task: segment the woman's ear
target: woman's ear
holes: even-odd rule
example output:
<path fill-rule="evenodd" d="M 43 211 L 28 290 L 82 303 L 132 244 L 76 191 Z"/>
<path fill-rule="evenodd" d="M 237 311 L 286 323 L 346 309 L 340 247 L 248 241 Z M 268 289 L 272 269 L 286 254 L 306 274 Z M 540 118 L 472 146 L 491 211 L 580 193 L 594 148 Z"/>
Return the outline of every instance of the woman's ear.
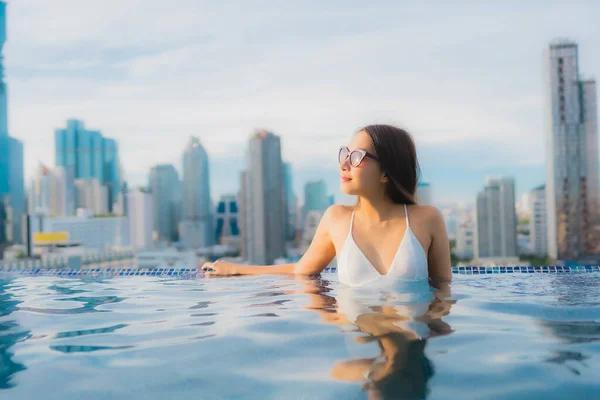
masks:
<path fill-rule="evenodd" d="M 382 177 L 381 182 L 386 183 L 390 180 L 389 179 L 387 173 L 384 172 Z"/>

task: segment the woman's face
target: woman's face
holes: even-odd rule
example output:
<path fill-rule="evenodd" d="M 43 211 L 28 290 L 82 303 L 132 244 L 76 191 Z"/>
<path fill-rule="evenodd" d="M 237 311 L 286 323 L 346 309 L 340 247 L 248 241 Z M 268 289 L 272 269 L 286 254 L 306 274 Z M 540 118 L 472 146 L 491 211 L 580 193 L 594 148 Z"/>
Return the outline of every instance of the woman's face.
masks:
<path fill-rule="evenodd" d="M 364 156 L 358 166 L 352 165 L 350 157 L 348 157 L 340 163 L 340 184 L 342 193 L 353 195 L 368 195 L 381 190 L 383 184 L 383 175 L 378 161 L 368 156 Z M 378 157 L 374 150 L 370 137 L 365 131 L 360 131 L 352 138 L 347 147 L 350 152 L 357 150 L 363 150 L 376 157 Z"/>

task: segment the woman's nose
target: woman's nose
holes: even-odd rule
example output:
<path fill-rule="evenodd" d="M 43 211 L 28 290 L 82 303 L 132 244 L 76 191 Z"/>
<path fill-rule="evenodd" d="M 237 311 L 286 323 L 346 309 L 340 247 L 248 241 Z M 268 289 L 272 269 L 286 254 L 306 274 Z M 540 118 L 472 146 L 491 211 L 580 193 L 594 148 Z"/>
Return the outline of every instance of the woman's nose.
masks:
<path fill-rule="evenodd" d="M 349 171 L 350 169 L 350 167 L 349 158 L 347 158 L 341 163 L 340 164 L 340 170 L 345 171 Z"/>

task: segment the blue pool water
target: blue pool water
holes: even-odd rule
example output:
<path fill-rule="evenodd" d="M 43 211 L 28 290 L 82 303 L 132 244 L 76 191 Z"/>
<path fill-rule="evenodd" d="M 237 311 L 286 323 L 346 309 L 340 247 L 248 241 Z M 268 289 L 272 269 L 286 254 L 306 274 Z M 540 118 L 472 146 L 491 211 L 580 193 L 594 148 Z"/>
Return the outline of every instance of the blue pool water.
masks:
<path fill-rule="evenodd" d="M 594 273 L 475 275 L 456 275 L 449 291 L 434 292 L 420 288 L 397 287 L 392 291 L 347 290 L 339 286 L 332 272 L 313 279 L 268 276 L 202 279 L 145 276 L 64 278 L 53 276 L 0 276 L 0 399 L 219 399 L 223 398 L 290 399 L 428 398 L 435 399 L 549 399 L 594 398 L 600 390 L 600 274 Z"/>

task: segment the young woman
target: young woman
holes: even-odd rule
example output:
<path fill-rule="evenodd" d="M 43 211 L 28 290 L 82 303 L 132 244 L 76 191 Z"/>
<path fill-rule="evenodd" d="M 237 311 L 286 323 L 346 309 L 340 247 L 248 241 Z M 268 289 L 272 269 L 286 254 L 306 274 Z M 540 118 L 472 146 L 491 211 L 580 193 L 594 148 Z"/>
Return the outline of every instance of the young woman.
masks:
<path fill-rule="evenodd" d="M 415 198 L 419 169 L 414 141 L 405 130 L 387 125 L 371 125 L 363 128 L 355 134 L 348 145 L 340 148 L 338 155 L 341 191 L 350 195 L 356 195 L 358 199 L 356 206 L 333 205 L 325 212 L 310 246 L 298 263 L 270 266 L 257 266 L 239 265 L 222 261 L 204 264 L 202 268 L 207 276 L 261 274 L 289 274 L 312 275 L 319 274 L 337 255 L 337 268 L 340 283 L 350 286 L 367 286 L 404 279 L 411 280 L 429 280 L 433 283 L 451 280 L 450 248 L 443 216 L 436 207 L 416 204 Z"/>

